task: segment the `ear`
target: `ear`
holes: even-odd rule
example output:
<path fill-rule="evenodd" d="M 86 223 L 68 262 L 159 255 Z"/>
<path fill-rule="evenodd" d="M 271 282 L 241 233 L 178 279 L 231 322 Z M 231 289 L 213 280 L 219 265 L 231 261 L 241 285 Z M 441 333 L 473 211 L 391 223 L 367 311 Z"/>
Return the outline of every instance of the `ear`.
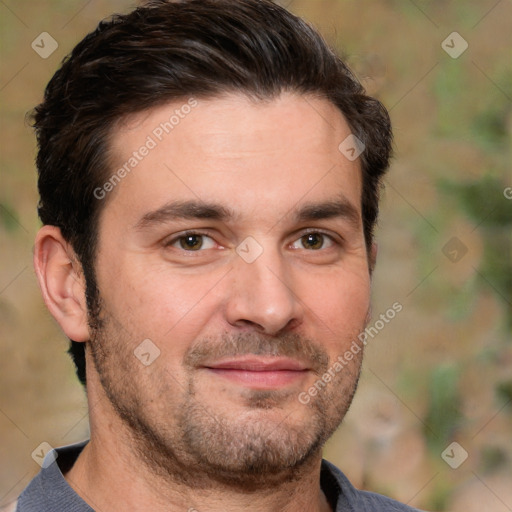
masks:
<path fill-rule="evenodd" d="M 63 237 L 59 228 L 46 225 L 41 228 L 37 234 L 34 249 L 34 267 L 45 303 L 52 315 L 69 338 L 75 341 L 88 341 L 90 336 L 87 319 L 87 311 L 85 293 L 85 281 L 81 266 L 72 248 Z"/>

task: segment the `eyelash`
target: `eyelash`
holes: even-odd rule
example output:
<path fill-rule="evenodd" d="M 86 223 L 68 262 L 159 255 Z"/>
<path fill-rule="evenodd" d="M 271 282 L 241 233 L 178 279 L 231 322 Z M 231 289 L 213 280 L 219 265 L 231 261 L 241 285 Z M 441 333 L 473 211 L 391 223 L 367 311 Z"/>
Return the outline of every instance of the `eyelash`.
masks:
<path fill-rule="evenodd" d="M 181 240 L 189 236 L 199 236 L 211 238 L 214 241 L 213 237 L 206 233 L 198 231 L 187 231 L 174 237 L 167 241 L 163 243 L 164 248 L 168 248 L 175 244 Z M 201 252 L 199 251 L 187 251 L 184 249 L 180 249 L 184 252 Z"/>
<path fill-rule="evenodd" d="M 293 243 L 297 242 L 302 238 L 308 235 L 313 234 L 321 235 L 323 237 L 327 239 L 335 246 L 340 247 L 342 245 L 341 238 L 336 240 L 336 237 L 323 231 L 312 228 L 304 230 L 299 237 L 295 239 Z M 330 247 L 323 249 L 324 250 L 330 249 Z M 311 250 L 311 252 L 316 252 L 315 250 Z M 306 251 L 308 249 L 302 248 Z M 321 248 L 317 251 L 322 250 Z"/>
<path fill-rule="evenodd" d="M 326 238 L 333 244 L 337 246 L 342 246 L 342 240 L 337 240 L 336 237 L 318 229 L 311 228 L 302 232 L 302 234 L 295 239 L 293 241 L 291 245 L 295 243 L 304 237 L 310 234 L 316 234 Z M 183 233 L 178 235 L 167 241 L 163 243 L 164 248 L 168 248 L 179 242 L 181 240 L 189 236 L 197 236 L 206 237 L 214 240 L 210 234 L 204 232 L 198 231 L 187 231 Z M 179 250 L 190 253 L 197 252 L 201 252 L 201 249 L 196 251 L 183 249 L 184 248 L 176 248 Z M 318 252 L 323 249 L 317 249 Z M 315 252 L 315 250 L 311 250 L 311 252 Z M 308 249 L 302 248 L 306 251 Z M 326 248 L 325 250 L 330 248 Z"/>

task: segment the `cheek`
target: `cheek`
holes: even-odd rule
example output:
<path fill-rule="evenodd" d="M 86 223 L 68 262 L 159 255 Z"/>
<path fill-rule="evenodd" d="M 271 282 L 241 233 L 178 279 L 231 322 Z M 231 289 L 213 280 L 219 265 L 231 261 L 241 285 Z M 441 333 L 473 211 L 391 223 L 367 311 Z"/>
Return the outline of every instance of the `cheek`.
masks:
<path fill-rule="evenodd" d="M 331 275 L 328 279 L 324 279 L 321 285 L 315 286 L 315 290 L 305 302 L 311 310 L 313 320 L 319 327 L 327 332 L 328 338 L 333 340 L 333 349 L 340 351 L 345 344 L 350 341 L 364 329 L 370 304 L 370 282 L 368 274 L 364 272 L 358 273 L 343 273 L 336 275 Z"/>
<path fill-rule="evenodd" d="M 219 282 L 219 276 L 213 273 L 203 275 L 182 273 L 178 271 L 172 271 L 168 265 L 137 265 L 136 258 L 132 257 L 131 265 L 118 265 L 114 273 L 104 276 L 101 285 L 100 292 L 109 312 L 126 325 L 134 336 L 153 339 L 166 344 L 176 337 L 185 345 L 188 338 L 195 337 L 212 315 L 216 307 L 214 290 Z"/>

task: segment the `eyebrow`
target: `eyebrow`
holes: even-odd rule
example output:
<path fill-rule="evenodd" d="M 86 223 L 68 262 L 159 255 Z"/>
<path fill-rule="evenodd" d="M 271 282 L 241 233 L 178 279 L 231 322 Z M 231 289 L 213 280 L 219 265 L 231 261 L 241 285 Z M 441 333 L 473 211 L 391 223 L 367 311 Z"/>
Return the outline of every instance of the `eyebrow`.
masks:
<path fill-rule="evenodd" d="M 335 218 L 342 218 L 347 220 L 352 225 L 357 228 L 360 224 L 360 214 L 358 210 L 349 200 L 342 196 L 338 198 L 339 199 L 323 202 L 315 203 L 307 203 L 300 208 L 296 214 L 297 221 L 306 221 L 323 220 Z"/>
<path fill-rule="evenodd" d="M 156 210 L 147 213 L 134 225 L 138 229 L 144 229 L 156 224 L 161 224 L 171 220 L 182 219 L 208 219 L 222 221 L 234 218 L 235 214 L 232 210 L 224 206 L 213 203 L 208 203 L 198 200 L 191 200 L 187 201 L 171 201 Z"/>
<path fill-rule="evenodd" d="M 135 225 L 136 229 L 145 229 L 177 219 L 207 219 L 219 221 L 234 220 L 237 216 L 233 210 L 223 205 L 197 200 L 172 201 L 153 211 L 147 212 Z M 302 222 L 340 218 L 346 219 L 353 226 L 357 228 L 360 224 L 360 215 L 358 209 L 343 196 L 337 199 L 321 202 L 306 203 L 296 210 L 292 217 L 298 222 Z M 293 213 L 293 209 L 288 212 Z"/>

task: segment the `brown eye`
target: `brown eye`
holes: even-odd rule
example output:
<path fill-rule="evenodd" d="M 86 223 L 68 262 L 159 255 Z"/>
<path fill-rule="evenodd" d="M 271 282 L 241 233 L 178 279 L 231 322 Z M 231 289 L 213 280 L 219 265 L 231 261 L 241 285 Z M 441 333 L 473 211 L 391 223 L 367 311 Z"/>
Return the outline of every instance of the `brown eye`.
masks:
<path fill-rule="evenodd" d="M 203 243 L 203 239 L 202 235 L 188 235 L 180 238 L 179 241 L 180 245 L 182 249 L 195 251 L 201 249 Z"/>
<path fill-rule="evenodd" d="M 306 234 L 305 234 L 295 241 L 291 246 L 295 249 L 304 249 L 316 251 L 318 250 L 327 249 L 331 247 L 336 243 L 331 236 L 320 232 L 311 232 Z"/>
<path fill-rule="evenodd" d="M 321 249 L 324 243 L 324 235 L 317 233 L 310 233 L 301 237 L 301 242 L 304 248 L 314 250 Z"/>
<path fill-rule="evenodd" d="M 213 239 L 206 235 L 199 233 L 188 233 L 176 237 L 172 240 L 170 242 L 166 243 L 166 247 L 172 247 L 190 252 L 200 251 L 207 249 L 211 249 L 215 247 L 215 243 Z"/>

